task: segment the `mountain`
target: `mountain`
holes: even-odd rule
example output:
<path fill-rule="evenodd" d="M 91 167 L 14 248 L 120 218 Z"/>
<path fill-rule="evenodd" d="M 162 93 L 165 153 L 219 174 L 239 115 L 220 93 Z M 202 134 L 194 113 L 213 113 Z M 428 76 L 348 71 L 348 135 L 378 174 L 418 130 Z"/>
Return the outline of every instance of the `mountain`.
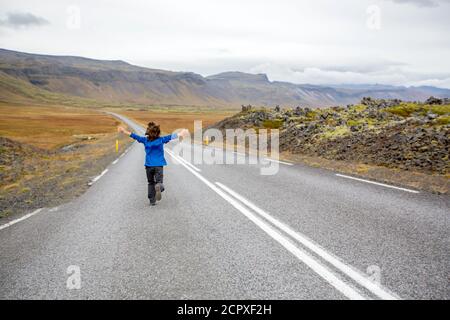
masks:
<path fill-rule="evenodd" d="M 439 97 L 450 97 L 450 90 L 431 87 L 407 87 L 376 85 L 334 85 L 324 86 L 272 81 L 264 74 L 251 74 L 239 72 L 226 72 L 206 77 L 190 72 L 177 72 L 139 67 L 120 60 L 109 61 L 70 56 L 57 56 L 33 54 L 0 49 L 0 101 L 26 101 L 36 99 L 57 99 L 62 96 L 68 99 L 86 99 L 115 104 L 121 103 L 130 104 L 191 105 L 221 107 L 238 107 L 243 104 L 266 106 L 282 105 L 287 106 L 325 106 L 357 103 L 363 96 L 371 96 L 375 98 L 395 98 L 405 100 L 424 100 L 431 95 Z"/>

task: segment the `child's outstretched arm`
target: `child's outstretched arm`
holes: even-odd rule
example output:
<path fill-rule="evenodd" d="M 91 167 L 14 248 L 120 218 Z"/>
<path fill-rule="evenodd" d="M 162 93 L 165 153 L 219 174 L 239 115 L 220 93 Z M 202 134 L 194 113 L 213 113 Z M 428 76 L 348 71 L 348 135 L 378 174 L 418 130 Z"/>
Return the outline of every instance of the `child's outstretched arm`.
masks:
<path fill-rule="evenodd" d="M 134 139 L 140 143 L 144 143 L 147 139 L 144 137 L 138 135 L 127 130 L 122 127 L 118 127 L 118 131 L 123 133 L 129 136 Z"/>
<path fill-rule="evenodd" d="M 120 126 L 118 128 L 118 132 L 121 132 L 129 136 L 131 135 L 131 132 L 126 130 L 126 129 Z"/>
<path fill-rule="evenodd" d="M 177 133 L 161 137 L 163 142 L 163 143 L 167 143 L 172 140 L 180 137 L 184 137 L 188 135 L 189 133 L 190 132 L 186 129 L 184 129 Z"/>

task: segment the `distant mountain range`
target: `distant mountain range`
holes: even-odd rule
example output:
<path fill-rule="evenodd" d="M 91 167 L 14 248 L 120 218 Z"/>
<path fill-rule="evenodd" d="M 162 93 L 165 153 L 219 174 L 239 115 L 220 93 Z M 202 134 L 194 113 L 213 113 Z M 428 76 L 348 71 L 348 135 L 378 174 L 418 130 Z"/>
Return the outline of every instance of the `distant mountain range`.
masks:
<path fill-rule="evenodd" d="M 177 72 L 139 67 L 120 60 L 111 61 L 90 59 L 81 57 L 32 54 L 0 49 L 0 101 L 29 101 L 61 98 L 74 99 L 82 98 L 113 104 L 178 105 L 189 105 L 219 107 L 238 107 L 243 104 L 250 104 L 260 106 L 329 106 L 355 103 L 365 96 L 377 98 L 396 98 L 404 100 L 424 100 L 430 96 L 443 97 L 450 97 L 450 90 L 427 86 L 411 87 L 380 85 L 336 85 L 324 86 L 272 81 L 264 74 L 250 74 L 239 72 L 226 72 L 206 77 L 190 72 Z"/>

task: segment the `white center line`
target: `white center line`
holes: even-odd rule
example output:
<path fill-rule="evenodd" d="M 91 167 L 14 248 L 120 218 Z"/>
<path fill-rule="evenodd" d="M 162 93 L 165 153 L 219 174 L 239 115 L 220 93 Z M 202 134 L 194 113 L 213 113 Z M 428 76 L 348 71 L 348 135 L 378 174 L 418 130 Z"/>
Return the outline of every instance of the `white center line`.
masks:
<path fill-rule="evenodd" d="M 339 270 L 370 291 L 374 294 L 383 299 L 394 300 L 398 299 L 398 297 L 386 288 L 380 286 L 380 285 L 369 280 L 368 277 L 358 270 L 346 264 L 333 254 L 329 253 L 323 248 L 305 236 L 295 231 L 266 212 L 258 207 L 253 203 L 240 195 L 226 186 L 216 181 L 217 185 L 250 208 L 277 227 L 293 238 Z"/>
<path fill-rule="evenodd" d="M 284 236 L 273 227 L 263 220 L 259 218 L 248 209 L 237 201 L 232 197 L 220 189 L 215 185 L 209 181 L 200 174 L 184 163 L 180 163 L 195 176 L 242 213 L 275 240 L 315 272 L 349 299 L 362 300 L 367 299 L 353 287 L 342 280 L 328 268 L 304 251 L 295 246 L 288 238 Z M 178 160 L 172 153 L 171 156 Z"/>
<path fill-rule="evenodd" d="M 193 169 L 198 172 L 201 172 L 201 169 L 198 168 L 186 160 L 184 159 L 180 156 L 175 155 L 173 152 L 167 149 L 165 149 L 166 152 L 170 154 L 173 158 L 177 159 L 179 163 L 183 163 L 187 165 Z"/>
<path fill-rule="evenodd" d="M 371 184 L 382 186 L 384 187 L 396 189 L 412 193 L 418 193 L 420 192 L 415 190 L 404 188 L 398 187 L 386 184 L 363 179 L 345 175 L 340 174 L 336 174 L 336 176 L 338 176 L 344 178 L 355 180 Z"/>

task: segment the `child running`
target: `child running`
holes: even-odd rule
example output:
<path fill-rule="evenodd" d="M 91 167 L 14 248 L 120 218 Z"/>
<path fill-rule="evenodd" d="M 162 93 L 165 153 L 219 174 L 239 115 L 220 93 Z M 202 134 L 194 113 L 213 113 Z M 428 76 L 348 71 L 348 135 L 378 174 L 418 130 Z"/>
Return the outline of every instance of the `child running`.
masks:
<path fill-rule="evenodd" d="M 128 131 L 122 127 L 118 127 L 118 131 L 128 135 L 140 143 L 144 144 L 146 155 L 145 162 L 145 166 L 148 183 L 148 196 L 151 206 L 156 205 L 156 201 L 161 200 L 161 194 L 164 190 L 163 181 L 163 167 L 167 165 L 167 163 L 164 157 L 164 145 L 170 141 L 179 137 L 183 137 L 189 134 L 188 130 L 184 129 L 177 134 L 174 134 L 160 137 L 160 126 L 153 122 L 149 122 L 145 135 L 145 138 L 134 133 Z"/>

